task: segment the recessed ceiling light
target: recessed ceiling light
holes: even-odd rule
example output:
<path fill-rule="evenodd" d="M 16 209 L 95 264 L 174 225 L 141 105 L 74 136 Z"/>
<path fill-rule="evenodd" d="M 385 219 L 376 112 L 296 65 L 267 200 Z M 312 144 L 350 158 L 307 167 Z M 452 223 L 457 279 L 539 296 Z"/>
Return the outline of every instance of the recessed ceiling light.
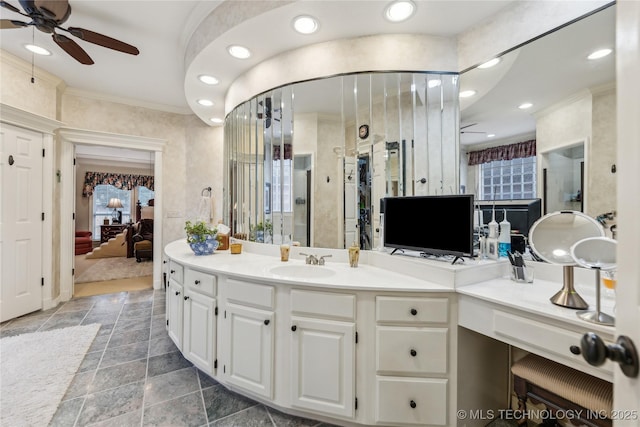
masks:
<path fill-rule="evenodd" d="M 385 15 L 386 19 L 392 22 L 400 22 L 405 20 L 412 16 L 415 11 L 415 4 L 411 1 L 403 0 L 399 0 L 394 2 L 387 6 L 385 11 Z"/>
<path fill-rule="evenodd" d="M 534 104 L 526 102 L 528 103 L 524 103 L 518 106 L 519 109 L 527 109 L 531 107 L 532 107 L 532 105 Z"/>
<path fill-rule="evenodd" d="M 230 55 L 238 59 L 245 59 L 250 57 L 251 55 L 250 51 L 245 47 L 238 45 L 233 45 L 228 47 L 228 51 Z"/>
<path fill-rule="evenodd" d="M 304 34 L 312 34 L 318 30 L 318 21 L 314 17 L 306 15 L 295 17 L 293 21 L 293 26 L 295 30 L 299 33 Z"/>
<path fill-rule="evenodd" d="M 51 52 L 44 48 L 35 45 L 29 44 L 23 46 L 28 50 L 36 54 L 41 55 L 47 56 L 51 55 Z"/>
<path fill-rule="evenodd" d="M 483 69 L 490 68 L 498 64 L 501 60 L 500 58 L 494 58 L 478 66 L 477 68 Z"/>
<path fill-rule="evenodd" d="M 206 99 L 200 99 L 196 102 L 200 105 L 204 106 L 209 107 L 214 105 L 213 101 Z"/>
<path fill-rule="evenodd" d="M 210 121 L 216 124 L 220 124 L 223 123 L 223 120 L 219 118 L 211 118 Z"/>
<path fill-rule="evenodd" d="M 219 83 L 219 80 L 216 78 L 212 76 L 208 75 L 199 75 L 198 78 L 200 81 L 206 84 L 211 85 L 215 85 Z"/>
<path fill-rule="evenodd" d="M 491 138 L 495 137 L 495 134 L 487 134 L 487 138 Z"/>
<path fill-rule="evenodd" d="M 612 53 L 612 49 L 603 49 L 595 51 L 588 56 L 587 58 L 591 60 L 598 59 L 602 58 Z"/>
<path fill-rule="evenodd" d="M 437 79 L 430 79 L 432 80 L 428 80 L 428 87 L 430 88 L 434 88 L 440 86 L 441 86 L 441 80 Z"/>
<path fill-rule="evenodd" d="M 470 97 L 475 95 L 477 91 L 473 90 L 467 90 L 459 93 L 459 97 L 464 98 Z"/>

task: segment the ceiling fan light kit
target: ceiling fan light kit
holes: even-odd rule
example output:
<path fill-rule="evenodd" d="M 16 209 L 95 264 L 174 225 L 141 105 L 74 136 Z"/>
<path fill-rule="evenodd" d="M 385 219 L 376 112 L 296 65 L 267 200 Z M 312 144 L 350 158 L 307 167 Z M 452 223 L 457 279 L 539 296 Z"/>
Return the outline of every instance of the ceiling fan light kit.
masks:
<path fill-rule="evenodd" d="M 77 27 L 62 28 L 62 24 L 67 21 L 71 13 L 71 7 L 67 0 L 19 0 L 24 12 L 7 2 L 0 1 L 1 7 L 23 16 L 31 18 L 32 22 L 26 22 L 8 19 L 0 19 L 0 29 L 12 29 L 33 26 L 42 32 L 52 35 L 54 42 L 68 54 L 82 64 L 89 65 L 95 63 L 81 46 L 72 39 L 66 36 L 56 32 L 56 30 L 62 30 L 81 40 L 114 50 L 133 55 L 138 55 L 139 51 L 136 47 L 105 35 L 89 30 Z"/>

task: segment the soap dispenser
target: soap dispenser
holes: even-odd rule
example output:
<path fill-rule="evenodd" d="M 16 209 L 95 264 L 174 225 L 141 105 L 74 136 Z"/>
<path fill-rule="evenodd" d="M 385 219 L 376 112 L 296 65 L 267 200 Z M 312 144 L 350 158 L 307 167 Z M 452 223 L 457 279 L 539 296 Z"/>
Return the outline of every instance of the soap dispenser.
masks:
<path fill-rule="evenodd" d="M 492 220 L 488 223 L 489 233 L 485 243 L 486 247 L 486 253 L 488 258 L 493 259 L 498 259 L 498 224 L 495 220 L 495 206 L 492 212 Z"/>
<path fill-rule="evenodd" d="M 354 268 L 358 266 L 359 255 L 360 249 L 358 245 L 357 246 L 355 240 L 352 245 L 352 246 L 349 247 L 349 259 L 350 267 Z"/>
<path fill-rule="evenodd" d="M 510 223 L 507 218 L 506 208 L 504 211 L 504 219 L 500 223 L 500 231 L 498 247 L 498 251 L 499 257 L 507 257 L 509 252 L 511 252 L 511 238 L 510 231 L 511 227 Z"/>

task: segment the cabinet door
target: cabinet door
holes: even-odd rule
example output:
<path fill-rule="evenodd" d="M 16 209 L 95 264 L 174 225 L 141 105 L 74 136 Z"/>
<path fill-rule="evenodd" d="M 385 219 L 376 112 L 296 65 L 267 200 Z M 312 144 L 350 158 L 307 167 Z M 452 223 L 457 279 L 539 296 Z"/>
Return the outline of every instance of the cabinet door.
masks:
<path fill-rule="evenodd" d="M 355 323 L 343 322 L 297 317 L 292 317 L 291 335 L 292 339 L 291 381 L 292 393 L 292 405 L 298 407 L 332 415 L 352 418 L 354 414 L 355 398 Z"/>
<path fill-rule="evenodd" d="M 225 363 L 224 370 L 229 382 L 257 394 L 271 399 L 273 395 L 273 379 L 274 313 L 267 311 L 232 304 L 228 304 L 225 311 L 225 322 L 227 330 L 225 335 L 227 356 Z"/>
<path fill-rule="evenodd" d="M 183 287 L 173 280 L 170 280 L 168 293 L 166 297 L 168 310 L 167 309 L 168 330 L 168 334 L 178 348 L 182 351 L 183 327 Z"/>
<path fill-rule="evenodd" d="M 216 341 L 216 324 L 215 311 L 216 299 L 193 292 L 186 291 L 184 301 L 184 324 L 183 355 L 197 367 L 208 374 L 214 376 L 215 345 Z"/>

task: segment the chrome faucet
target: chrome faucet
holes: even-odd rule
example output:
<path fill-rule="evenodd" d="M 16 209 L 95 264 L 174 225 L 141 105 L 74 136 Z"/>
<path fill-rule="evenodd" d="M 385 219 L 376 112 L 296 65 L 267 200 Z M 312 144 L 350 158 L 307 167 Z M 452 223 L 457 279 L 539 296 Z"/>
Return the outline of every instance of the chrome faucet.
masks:
<path fill-rule="evenodd" d="M 305 259 L 305 263 L 309 265 L 318 265 L 319 262 L 317 257 L 314 255 L 313 254 L 309 255 L 304 253 L 300 253 L 300 255 L 304 255 L 306 257 Z"/>
<path fill-rule="evenodd" d="M 318 262 L 319 265 L 324 265 L 325 263 L 325 258 L 332 257 L 332 255 L 324 255 L 319 257 Z"/>

